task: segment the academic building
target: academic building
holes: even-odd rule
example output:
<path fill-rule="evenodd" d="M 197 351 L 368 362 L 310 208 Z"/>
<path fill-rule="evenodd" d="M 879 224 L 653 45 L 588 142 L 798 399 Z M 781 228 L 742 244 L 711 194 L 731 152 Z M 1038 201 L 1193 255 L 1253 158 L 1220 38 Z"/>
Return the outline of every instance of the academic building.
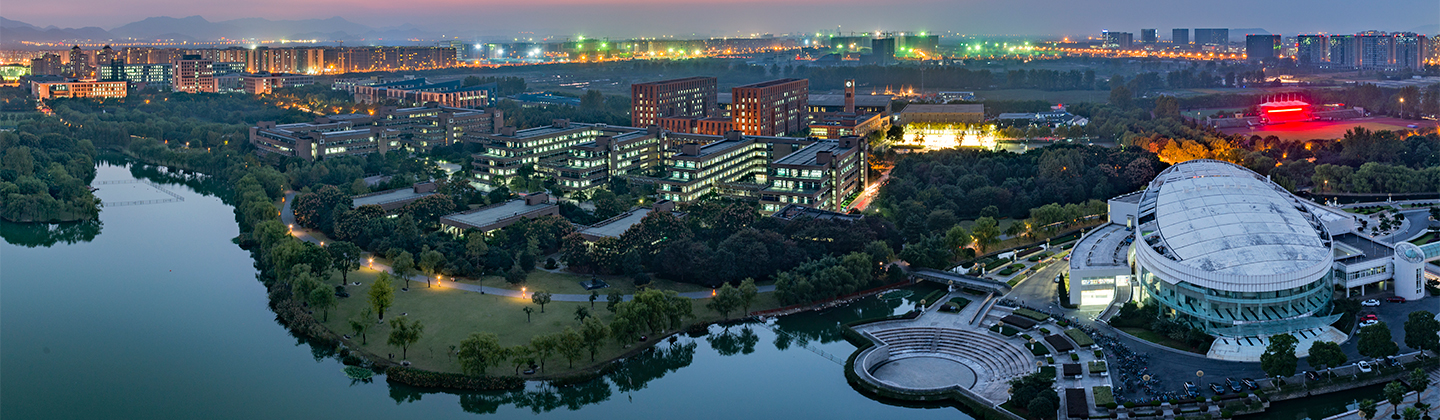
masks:
<path fill-rule="evenodd" d="M 420 107 L 406 108 L 382 107 L 373 115 L 347 114 L 320 117 L 311 123 L 277 124 L 272 121 L 261 122 L 250 130 L 249 139 L 260 151 L 315 160 L 330 156 L 359 155 L 402 149 L 425 151 L 438 146 L 445 146 L 477 139 L 491 130 L 501 118 L 499 112 L 440 106 L 435 103 Z"/>
<path fill-rule="evenodd" d="M 668 117 L 694 117 L 703 118 L 711 115 L 717 108 L 717 79 L 713 77 L 688 77 L 678 79 L 632 84 L 632 126 L 643 127 L 660 124 L 660 119 Z"/>

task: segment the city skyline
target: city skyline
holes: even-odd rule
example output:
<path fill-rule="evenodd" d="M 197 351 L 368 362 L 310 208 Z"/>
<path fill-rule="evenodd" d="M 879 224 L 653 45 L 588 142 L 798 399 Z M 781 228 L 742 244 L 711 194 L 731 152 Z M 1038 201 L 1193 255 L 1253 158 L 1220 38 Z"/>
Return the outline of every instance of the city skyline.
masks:
<path fill-rule="evenodd" d="M 1344 14 L 1329 13 L 1348 4 L 1337 0 L 1310 1 L 1304 9 L 1280 2 L 1259 4 L 1228 0 L 1182 13 L 1167 13 L 1140 1 L 1125 0 L 1097 8 L 1074 2 L 1043 0 L 1032 6 L 1052 13 L 1018 16 L 1011 5 L 986 2 L 952 2 L 924 1 L 888 6 L 888 13 L 875 13 L 873 4 L 857 2 L 824 3 L 807 0 L 772 2 L 747 1 L 723 4 L 709 1 L 663 2 L 652 0 L 609 0 L 605 2 L 545 0 L 518 5 L 492 1 L 478 2 L 427 0 L 398 4 L 369 1 L 254 2 L 252 7 L 237 9 L 218 4 L 194 5 L 180 9 L 153 1 L 136 2 L 114 11 L 98 0 L 61 0 L 54 2 L 8 4 L 3 17 L 41 27 L 113 29 L 148 18 L 201 16 L 211 22 L 255 18 L 278 20 L 319 20 L 337 18 L 378 29 L 418 30 L 443 36 L 560 36 L 569 35 L 598 37 L 673 36 L 711 37 L 822 31 L 866 32 L 904 30 L 967 34 L 1049 36 L 1087 36 L 1105 29 L 1139 33 L 1141 28 L 1257 28 L 1277 34 L 1360 32 L 1364 30 L 1411 31 L 1434 34 L 1440 4 L 1418 0 L 1397 2 L 1381 8 L 1351 10 Z M 255 14 L 253 10 L 276 10 L 269 14 Z M 93 14 L 75 13 L 79 10 L 96 10 Z"/>

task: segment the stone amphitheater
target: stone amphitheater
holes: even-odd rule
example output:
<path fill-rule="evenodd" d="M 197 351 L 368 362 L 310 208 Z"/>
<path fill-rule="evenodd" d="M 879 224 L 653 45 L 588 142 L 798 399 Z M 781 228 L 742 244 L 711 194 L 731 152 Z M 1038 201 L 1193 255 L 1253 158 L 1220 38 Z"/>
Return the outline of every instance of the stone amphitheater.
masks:
<path fill-rule="evenodd" d="M 885 321 L 856 326 L 856 331 L 874 342 L 875 346 L 863 351 L 856 358 L 853 372 L 862 379 L 884 388 L 910 392 L 942 391 L 952 388 L 962 388 L 995 404 L 1008 400 L 1009 380 L 1035 372 L 1037 368 L 1035 358 L 1017 339 L 1004 337 L 985 331 L 981 325 L 994 302 L 993 296 L 969 305 L 959 313 L 951 314 L 929 310 L 916 319 Z"/>

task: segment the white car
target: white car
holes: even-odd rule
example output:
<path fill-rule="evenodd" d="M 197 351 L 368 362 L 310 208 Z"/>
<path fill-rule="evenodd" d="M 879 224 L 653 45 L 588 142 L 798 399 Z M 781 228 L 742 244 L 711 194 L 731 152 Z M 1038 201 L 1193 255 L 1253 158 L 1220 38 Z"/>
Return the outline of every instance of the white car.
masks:
<path fill-rule="evenodd" d="M 1366 361 L 1361 361 L 1356 364 L 1362 373 L 1369 373 L 1373 371 L 1371 364 Z"/>
<path fill-rule="evenodd" d="M 1365 320 L 1360 323 L 1359 326 L 1363 328 L 1364 327 L 1366 327 L 1378 324 L 1380 322 L 1377 320 Z"/>
<path fill-rule="evenodd" d="M 1361 302 L 1361 305 L 1367 307 L 1376 307 L 1380 306 L 1380 301 L 1377 299 L 1368 299 Z"/>

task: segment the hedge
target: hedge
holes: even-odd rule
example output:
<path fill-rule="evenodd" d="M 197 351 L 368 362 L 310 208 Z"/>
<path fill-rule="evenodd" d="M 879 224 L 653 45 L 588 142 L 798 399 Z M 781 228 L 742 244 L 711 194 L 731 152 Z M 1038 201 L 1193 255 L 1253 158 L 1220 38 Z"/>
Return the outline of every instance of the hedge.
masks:
<path fill-rule="evenodd" d="M 925 296 L 922 300 L 926 305 L 928 305 L 936 303 L 938 299 L 942 297 L 949 292 L 943 289 L 933 291 Z"/>
<path fill-rule="evenodd" d="M 1093 340 L 1086 334 L 1084 332 L 1077 329 L 1068 329 L 1063 332 L 1079 347 L 1089 347 L 1095 344 Z"/>
<path fill-rule="evenodd" d="M 386 370 L 387 381 L 424 388 L 472 390 L 506 390 L 523 389 L 525 381 L 519 377 L 472 376 L 460 374 L 428 371 L 407 367 L 391 367 Z"/>
<path fill-rule="evenodd" d="M 1024 308 L 1017 308 L 1012 312 L 1016 315 L 1023 316 L 1034 320 L 1040 322 L 1042 322 L 1049 318 L 1049 316 L 1040 312 Z"/>
<path fill-rule="evenodd" d="M 1088 364 L 1088 368 L 1090 373 L 1101 373 L 1107 371 L 1107 366 L 1105 361 L 1089 361 Z"/>
<path fill-rule="evenodd" d="M 1115 403 L 1111 387 L 1105 386 L 1097 386 L 1092 388 L 1092 392 L 1094 397 L 1096 407 L 1104 407 Z"/>

